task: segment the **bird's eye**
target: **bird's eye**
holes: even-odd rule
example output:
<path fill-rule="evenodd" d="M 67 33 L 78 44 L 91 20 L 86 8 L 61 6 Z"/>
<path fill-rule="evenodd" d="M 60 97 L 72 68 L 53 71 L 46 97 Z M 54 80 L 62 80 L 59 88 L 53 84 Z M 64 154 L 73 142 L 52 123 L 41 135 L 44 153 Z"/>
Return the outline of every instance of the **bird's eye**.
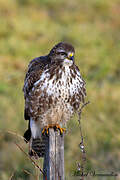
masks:
<path fill-rule="evenodd" d="M 67 53 L 63 52 L 61 52 L 59 53 L 63 56 L 67 56 Z"/>

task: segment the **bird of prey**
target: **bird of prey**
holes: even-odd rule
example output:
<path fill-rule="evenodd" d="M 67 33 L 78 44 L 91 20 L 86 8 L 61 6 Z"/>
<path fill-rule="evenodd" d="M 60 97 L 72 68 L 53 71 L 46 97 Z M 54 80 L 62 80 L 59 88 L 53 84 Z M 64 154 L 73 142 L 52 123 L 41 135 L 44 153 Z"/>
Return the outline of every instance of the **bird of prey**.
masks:
<path fill-rule="evenodd" d="M 32 149 L 36 152 L 39 157 L 42 157 L 45 153 L 41 150 L 44 145 L 44 138 L 43 134 L 48 133 L 48 129 L 51 128 L 59 129 L 61 134 L 65 131 L 66 124 L 73 114 L 79 109 L 80 103 L 83 103 L 86 95 L 85 82 L 81 76 L 80 72 L 78 68 L 75 64 L 74 56 L 75 52 L 73 46 L 69 44 L 64 42 L 60 42 L 51 49 L 48 55 L 38 57 L 34 59 L 29 63 L 28 70 L 25 77 L 23 90 L 24 92 L 25 103 L 25 107 L 24 114 L 25 120 L 29 120 L 28 130 L 25 132 L 24 137 L 26 141 L 30 141 L 30 150 L 29 154 L 33 156 Z M 38 143 L 39 139 L 39 152 L 36 143 Z"/>

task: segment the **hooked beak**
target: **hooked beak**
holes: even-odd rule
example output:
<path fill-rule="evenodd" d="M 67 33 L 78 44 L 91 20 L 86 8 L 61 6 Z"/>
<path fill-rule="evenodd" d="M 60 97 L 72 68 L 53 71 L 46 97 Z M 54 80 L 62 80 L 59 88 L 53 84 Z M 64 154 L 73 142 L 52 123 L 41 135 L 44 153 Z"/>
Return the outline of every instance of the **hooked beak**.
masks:
<path fill-rule="evenodd" d="M 68 55 L 68 59 L 74 61 L 74 57 L 73 53 L 71 53 Z"/>

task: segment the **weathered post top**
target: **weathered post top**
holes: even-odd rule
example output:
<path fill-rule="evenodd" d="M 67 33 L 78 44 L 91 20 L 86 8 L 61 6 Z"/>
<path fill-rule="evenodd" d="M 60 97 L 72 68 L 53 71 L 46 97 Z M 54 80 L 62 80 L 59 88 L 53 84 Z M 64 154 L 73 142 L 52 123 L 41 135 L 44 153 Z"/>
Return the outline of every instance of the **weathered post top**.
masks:
<path fill-rule="evenodd" d="M 46 178 L 44 175 L 43 180 L 64 180 L 64 134 L 62 135 L 61 136 L 59 131 L 54 131 L 53 127 L 52 129 L 51 127 L 49 130 L 49 138 L 48 136 L 47 141 L 45 149 L 44 164 L 43 171 L 45 172 L 46 176 Z"/>

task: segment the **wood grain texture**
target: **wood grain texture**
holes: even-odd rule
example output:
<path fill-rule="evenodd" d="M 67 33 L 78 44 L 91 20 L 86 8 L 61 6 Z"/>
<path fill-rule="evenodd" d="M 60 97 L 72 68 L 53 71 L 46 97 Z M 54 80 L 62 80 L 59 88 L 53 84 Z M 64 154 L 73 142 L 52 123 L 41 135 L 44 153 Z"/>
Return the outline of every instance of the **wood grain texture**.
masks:
<path fill-rule="evenodd" d="M 64 180 L 64 135 L 60 135 L 60 132 L 58 131 L 53 131 L 55 130 L 51 128 L 50 130 L 49 128 L 49 138 L 48 136 L 47 141 L 45 149 L 45 153 L 44 162 L 43 171 L 45 172 L 46 176 L 47 177 L 43 177 L 43 180 Z"/>

